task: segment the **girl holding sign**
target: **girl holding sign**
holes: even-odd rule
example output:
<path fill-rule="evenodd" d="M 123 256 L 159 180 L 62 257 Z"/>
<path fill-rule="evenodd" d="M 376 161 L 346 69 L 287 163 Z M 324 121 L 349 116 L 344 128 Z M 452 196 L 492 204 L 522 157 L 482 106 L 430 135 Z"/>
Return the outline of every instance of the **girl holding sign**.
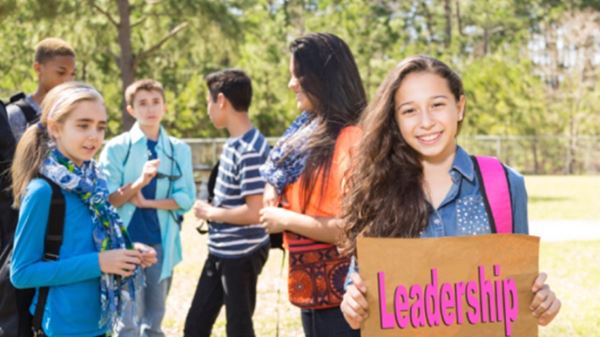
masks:
<path fill-rule="evenodd" d="M 390 73 L 379 89 L 377 94 L 362 116 L 363 140 L 358 149 L 344 202 L 344 216 L 346 236 L 345 250 L 348 254 L 355 254 L 357 236 L 380 237 L 402 237 L 406 238 L 478 235 L 499 231 L 492 217 L 488 218 L 489 200 L 499 196 L 481 192 L 482 177 L 480 169 L 486 164 L 475 161 L 456 142 L 465 113 L 466 103 L 461 78 L 445 64 L 436 59 L 424 56 L 406 58 Z M 513 232 L 528 234 L 527 208 L 527 196 L 523 177 L 511 168 L 500 166 L 507 178 L 510 196 L 507 200 L 512 211 Z M 344 317 L 353 328 L 357 329 L 369 313 L 365 294 L 367 290 L 358 273 L 350 271 L 352 284 L 348 286 L 341 307 Z M 535 295 L 530 308 L 541 326 L 548 324 L 559 312 L 561 304 L 545 282 L 546 274 L 540 273 L 531 288 Z"/>

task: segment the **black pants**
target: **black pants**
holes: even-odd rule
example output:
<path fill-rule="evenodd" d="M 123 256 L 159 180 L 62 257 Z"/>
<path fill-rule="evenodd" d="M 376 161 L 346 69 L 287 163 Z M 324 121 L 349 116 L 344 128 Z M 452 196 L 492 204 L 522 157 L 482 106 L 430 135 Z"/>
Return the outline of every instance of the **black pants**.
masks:
<path fill-rule="evenodd" d="M 313 310 L 307 309 L 302 309 L 301 312 L 303 329 L 306 337 L 360 337 L 360 330 L 352 330 L 351 328 L 345 320 L 339 307 L 334 308 Z"/>
<path fill-rule="evenodd" d="M 185 323 L 184 336 L 189 337 L 209 337 L 220 310 L 224 304 L 226 309 L 226 328 L 228 337 L 255 337 L 252 320 L 255 307 L 257 279 L 266 261 L 270 245 L 265 245 L 249 255 L 241 258 L 225 259 L 209 254 L 201 274 Z"/>

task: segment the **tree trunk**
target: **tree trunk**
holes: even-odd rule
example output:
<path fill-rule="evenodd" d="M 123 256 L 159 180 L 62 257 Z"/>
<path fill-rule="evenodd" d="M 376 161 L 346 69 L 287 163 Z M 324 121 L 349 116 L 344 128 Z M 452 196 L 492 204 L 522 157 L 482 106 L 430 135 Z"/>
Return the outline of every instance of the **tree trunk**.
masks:
<path fill-rule="evenodd" d="M 121 71 L 121 76 L 123 97 L 121 106 L 122 126 L 122 130 L 129 130 L 134 123 L 134 119 L 126 110 L 126 104 L 124 94 L 127 87 L 134 81 L 135 75 L 135 70 L 134 57 L 132 49 L 131 39 L 130 10 L 129 0 L 118 0 L 118 8 L 120 20 L 118 27 L 118 40 L 120 48 L 119 66 Z"/>
<path fill-rule="evenodd" d="M 456 0 L 455 5 L 456 3 L 456 12 L 457 24 L 457 28 L 458 34 L 462 36 L 463 35 L 462 26 L 462 20 L 460 10 L 460 0 Z"/>
<path fill-rule="evenodd" d="M 425 18 L 426 29 L 428 33 L 429 37 L 428 42 L 431 43 L 434 41 L 433 20 L 431 12 L 430 12 L 428 7 L 426 1 L 421 1 L 420 3 L 423 15 Z"/>
<path fill-rule="evenodd" d="M 446 23 L 445 30 L 445 39 L 444 44 L 447 49 L 450 47 L 452 40 L 452 15 L 451 0 L 444 0 L 445 19 Z"/>
<path fill-rule="evenodd" d="M 542 173 L 541 171 L 540 173 L 540 168 L 538 150 L 538 143 L 539 139 L 537 133 L 533 135 L 532 143 L 533 165 L 533 173 L 537 175 Z"/>
<path fill-rule="evenodd" d="M 565 171 L 566 174 L 574 174 L 575 168 L 575 159 L 576 143 L 575 120 L 574 114 L 570 112 L 569 119 L 569 136 L 567 148 L 566 164 Z"/>
<path fill-rule="evenodd" d="M 486 56 L 488 54 L 489 50 L 489 29 L 486 27 L 483 28 L 484 32 L 483 35 L 483 39 L 482 56 Z"/>

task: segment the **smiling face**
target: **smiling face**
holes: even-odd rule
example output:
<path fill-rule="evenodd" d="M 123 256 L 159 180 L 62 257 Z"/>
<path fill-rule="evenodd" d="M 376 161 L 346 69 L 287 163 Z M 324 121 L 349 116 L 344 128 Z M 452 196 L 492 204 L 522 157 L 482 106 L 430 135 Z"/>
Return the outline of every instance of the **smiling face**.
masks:
<path fill-rule="evenodd" d="M 306 94 L 301 85 L 300 80 L 296 77 L 295 68 L 295 64 L 293 54 L 290 58 L 290 64 L 289 68 L 290 76 L 290 80 L 288 83 L 288 88 L 292 90 L 295 94 L 296 99 L 297 107 L 300 111 L 307 111 L 314 112 L 313 110 L 314 106 Z"/>
<path fill-rule="evenodd" d="M 91 160 L 102 145 L 104 139 L 107 121 L 107 114 L 103 103 L 97 100 L 86 100 L 75 103 L 73 109 L 63 122 L 49 122 L 49 130 L 53 139 L 55 140 L 58 150 L 77 165 L 81 165 L 84 161 Z"/>
<path fill-rule="evenodd" d="M 458 130 L 458 124 L 463 118 L 465 102 L 464 95 L 457 101 L 450 90 L 447 79 L 430 72 L 417 72 L 406 75 L 394 96 L 395 118 L 402 136 L 409 145 L 420 154 L 423 160 L 434 162 L 443 161 L 454 153 L 456 146 L 456 137 Z"/>

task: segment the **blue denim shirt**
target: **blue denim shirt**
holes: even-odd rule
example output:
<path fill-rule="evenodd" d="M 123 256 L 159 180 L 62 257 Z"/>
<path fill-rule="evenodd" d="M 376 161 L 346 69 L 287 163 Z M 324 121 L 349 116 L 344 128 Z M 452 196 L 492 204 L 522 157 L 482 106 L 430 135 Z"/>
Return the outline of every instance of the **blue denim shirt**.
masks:
<path fill-rule="evenodd" d="M 480 182 L 475 171 L 474 165 L 470 157 L 465 150 L 458 146 L 453 164 L 449 173 L 453 183 L 449 192 L 437 209 L 431 209 L 427 225 L 420 237 L 434 237 L 457 236 L 488 234 L 492 232 L 485 207 L 483 197 L 480 192 Z M 527 199 L 527 194 L 523 177 L 511 168 L 507 168 L 509 182 L 512 201 L 514 233 L 528 234 Z"/>
<path fill-rule="evenodd" d="M 492 232 L 483 198 L 480 191 L 480 182 L 476 173 L 474 165 L 468 153 L 458 145 L 456 154 L 449 173 L 453 183 L 448 193 L 437 209 L 431 207 L 427 226 L 421 233 L 422 238 L 477 235 L 488 234 Z M 527 195 L 523 176 L 511 168 L 507 167 L 512 203 L 514 233 L 528 234 Z M 357 271 L 354 256 L 347 275 Z M 349 280 L 348 276 L 347 285 Z"/>

